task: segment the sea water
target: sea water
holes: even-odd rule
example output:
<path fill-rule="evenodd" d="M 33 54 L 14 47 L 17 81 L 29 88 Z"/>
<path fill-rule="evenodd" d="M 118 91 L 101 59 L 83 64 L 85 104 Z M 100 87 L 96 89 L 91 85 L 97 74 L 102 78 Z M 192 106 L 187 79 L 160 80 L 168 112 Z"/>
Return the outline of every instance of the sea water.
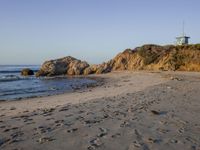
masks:
<path fill-rule="evenodd" d="M 35 65 L 0 65 L 0 100 L 13 100 L 27 98 L 33 97 L 44 96 L 59 94 L 72 91 L 73 89 L 86 87 L 87 85 L 95 83 L 96 81 L 90 79 L 84 78 L 70 78 L 65 76 L 53 77 L 43 77 L 37 78 L 33 76 L 24 77 L 20 75 L 21 70 L 25 68 L 29 68 L 33 70 L 35 72 L 40 69 L 38 68 L 41 66 Z"/>

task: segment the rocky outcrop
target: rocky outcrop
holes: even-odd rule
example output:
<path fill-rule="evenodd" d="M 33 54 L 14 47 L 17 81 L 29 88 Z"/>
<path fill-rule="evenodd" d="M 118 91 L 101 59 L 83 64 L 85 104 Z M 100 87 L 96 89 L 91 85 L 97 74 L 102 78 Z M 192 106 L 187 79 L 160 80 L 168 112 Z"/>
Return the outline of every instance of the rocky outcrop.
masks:
<path fill-rule="evenodd" d="M 107 73 L 111 71 L 112 69 L 109 65 L 109 63 L 101 63 L 103 64 L 96 65 L 92 65 L 88 67 L 84 70 L 84 75 L 93 74 L 98 74 Z"/>
<path fill-rule="evenodd" d="M 53 60 L 52 60 L 44 62 L 44 63 L 40 69 L 36 74 L 36 76 L 48 76 L 65 75 L 79 75 L 83 74 L 84 69 L 88 67 L 90 65 L 87 62 L 76 59 L 70 56 L 62 58 L 59 59 Z"/>
<path fill-rule="evenodd" d="M 22 76 L 27 76 L 34 75 L 34 71 L 28 68 L 26 68 L 22 70 L 21 73 Z"/>
<path fill-rule="evenodd" d="M 107 73 L 108 72 L 120 70 L 171 70 L 176 71 L 174 70 L 187 71 L 200 71 L 200 44 L 180 46 L 176 46 L 172 45 L 163 46 L 148 44 L 150 45 L 145 45 L 138 47 L 134 49 L 126 49 L 124 52 L 120 53 L 115 57 L 109 61 L 98 65 L 91 65 L 89 66 L 87 62 L 81 61 L 69 56 L 70 57 L 65 57 L 60 59 L 48 61 L 44 63 L 39 71 L 36 75 L 39 76 L 49 76 L 65 74 L 70 75 L 82 75 Z"/>
<path fill-rule="evenodd" d="M 157 70 L 172 71 L 200 71 L 200 44 L 191 45 L 177 46 L 171 45 L 163 46 L 148 44 L 150 45 L 146 45 L 132 49 L 128 49 L 121 53 L 120 53 L 114 58 L 108 62 L 107 61 L 107 66 L 109 66 L 109 70 L 111 67 L 111 71 L 120 70 L 152 70 L 159 71 Z"/>
<path fill-rule="evenodd" d="M 177 46 L 171 45 L 165 46 L 147 45 L 142 47 L 138 49 L 138 54 L 142 57 L 144 64 L 143 69 L 148 70 L 156 70 L 175 71 L 200 71 L 200 45 L 198 44 L 194 44 L 196 45 L 189 45 Z"/>

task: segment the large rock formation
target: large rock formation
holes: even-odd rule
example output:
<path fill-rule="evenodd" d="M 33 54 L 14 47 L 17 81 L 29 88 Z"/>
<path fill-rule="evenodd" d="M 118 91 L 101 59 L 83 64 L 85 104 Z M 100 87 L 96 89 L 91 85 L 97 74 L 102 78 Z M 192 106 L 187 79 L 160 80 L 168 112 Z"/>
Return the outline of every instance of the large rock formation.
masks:
<path fill-rule="evenodd" d="M 88 67 L 90 65 L 87 62 L 76 59 L 70 56 L 62 58 L 59 59 L 53 60 L 52 60 L 44 62 L 44 63 L 40 69 L 36 74 L 36 76 L 47 76 L 64 75 L 79 75 L 83 74 L 84 69 Z"/>
<path fill-rule="evenodd" d="M 83 62 L 72 57 L 67 57 L 60 59 L 48 61 L 43 64 L 42 67 L 37 74 L 37 76 L 46 75 L 50 76 L 57 75 L 65 74 L 72 75 L 78 75 L 85 74 L 83 75 L 94 74 L 98 74 L 105 73 L 118 70 L 171 70 L 176 71 L 174 70 L 185 71 L 200 71 L 200 44 L 180 46 L 169 45 L 165 46 L 154 45 L 146 45 L 132 49 L 126 49 L 124 52 L 120 53 L 115 57 L 109 61 L 98 65 L 91 65 L 89 66 L 87 62 Z"/>
<path fill-rule="evenodd" d="M 123 52 L 118 54 L 115 58 L 106 63 L 108 64 L 107 65 L 111 71 L 118 70 L 160 70 L 177 71 L 175 70 L 182 71 L 200 71 L 200 44 L 197 44 L 193 45 L 178 46 L 170 45 L 165 46 L 153 45 L 145 45 L 141 47 L 138 47 L 132 50 L 128 49 Z"/>
<path fill-rule="evenodd" d="M 137 53 L 142 57 L 143 63 L 142 69 L 149 70 L 161 70 L 186 71 L 200 71 L 200 44 L 196 44 L 194 45 L 176 46 L 172 45 L 164 46 L 150 45 L 146 45 L 141 47 L 137 49 Z"/>

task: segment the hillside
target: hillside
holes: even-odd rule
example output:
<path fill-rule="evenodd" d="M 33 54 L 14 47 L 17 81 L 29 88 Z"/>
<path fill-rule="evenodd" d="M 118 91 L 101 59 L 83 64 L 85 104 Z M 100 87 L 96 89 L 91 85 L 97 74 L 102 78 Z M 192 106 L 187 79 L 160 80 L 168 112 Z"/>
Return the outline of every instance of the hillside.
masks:
<path fill-rule="evenodd" d="M 96 74 L 105 73 L 118 70 L 149 70 L 178 71 L 200 71 L 200 44 L 191 45 L 177 46 L 172 45 L 162 46 L 150 44 L 148 45 L 144 45 L 140 47 L 133 49 L 127 49 L 113 58 L 109 61 L 98 65 L 89 65 L 87 62 L 76 59 L 70 56 L 54 60 L 47 61 L 42 65 L 41 69 L 37 72 L 36 76 L 46 76 L 61 75 L 65 74 L 70 75 L 79 75 Z"/>
<path fill-rule="evenodd" d="M 128 49 L 123 52 L 119 54 L 113 59 L 109 62 L 112 69 L 113 70 L 170 70 L 177 71 L 175 70 L 184 71 L 200 71 L 200 43 L 195 45 L 176 46 L 172 45 L 163 46 L 155 45 L 145 45 L 141 47 L 138 47 L 132 50 Z"/>

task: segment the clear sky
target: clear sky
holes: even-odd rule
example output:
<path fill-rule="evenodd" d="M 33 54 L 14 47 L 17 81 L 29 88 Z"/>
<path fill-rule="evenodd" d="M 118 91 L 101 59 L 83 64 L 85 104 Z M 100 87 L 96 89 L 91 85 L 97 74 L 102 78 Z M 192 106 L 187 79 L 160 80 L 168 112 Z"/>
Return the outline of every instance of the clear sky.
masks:
<path fill-rule="evenodd" d="M 185 20 L 185 28 L 186 32 L 191 38 L 191 43 L 200 43 L 200 0 L 0 0 L 0 65 L 7 64 L 40 64 L 47 60 L 70 55 L 79 59 L 86 60 L 90 63 L 100 63 L 109 60 L 118 53 L 127 48 L 133 48 L 148 43 L 165 45 L 166 44 L 174 44 L 176 36 L 180 35 L 182 31 L 182 21 Z"/>

